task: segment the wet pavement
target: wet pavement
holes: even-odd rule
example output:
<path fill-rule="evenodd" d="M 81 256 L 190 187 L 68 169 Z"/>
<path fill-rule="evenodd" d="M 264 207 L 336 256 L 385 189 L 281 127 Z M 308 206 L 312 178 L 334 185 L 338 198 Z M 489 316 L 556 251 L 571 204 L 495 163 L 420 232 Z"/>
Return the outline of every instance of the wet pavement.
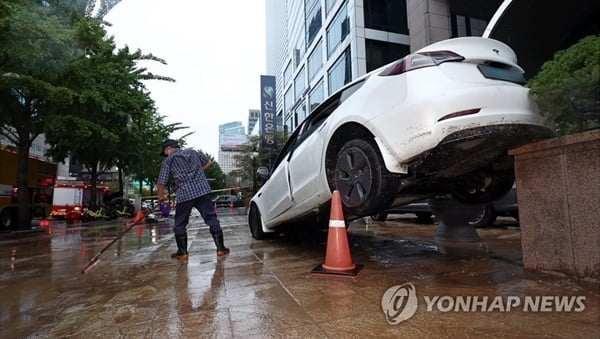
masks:
<path fill-rule="evenodd" d="M 477 230 L 485 242 L 474 256 L 458 257 L 442 254 L 434 241 L 435 224 L 416 224 L 410 216 L 392 216 L 384 223 L 366 219 L 352 223 L 348 230 L 352 261 L 366 266 L 357 278 L 312 276 L 311 270 L 324 261 L 326 249 L 326 233 L 290 232 L 278 238 L 262 241 L 252 240 L 244 215 L 220 214 L 226 245 L 232 250 L 228 256 L 216 258 L 214 245 L 207 228 L 200 218 L 193 218 L 188 229 L 190 259 L 186 264 L 169 258 L 176 249 L 169 218 L 132 228 L 102 254 L 97 265 L 83 275 L 82 270 L 101 250 L 126 229 L 121 222 L 69 225 L 55 222 L 46 230 L 0 234 L 0 338 L 290 338 L 326 338 L 533 337 L 600 338 L 600 286 L 598 282 L 579 282 L 560 275 L 524 271 L 521 261 L 519 229 L 511 218 L 501 219 L 498 227 Z M 409 293 L 390 298 L 395 290 Z"/>

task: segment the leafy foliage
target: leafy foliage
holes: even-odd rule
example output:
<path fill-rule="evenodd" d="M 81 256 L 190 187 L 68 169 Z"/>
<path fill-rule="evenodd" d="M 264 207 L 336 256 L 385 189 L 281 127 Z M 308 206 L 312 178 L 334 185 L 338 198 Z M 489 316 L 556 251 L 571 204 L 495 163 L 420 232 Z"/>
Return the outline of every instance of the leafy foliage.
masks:
<path fill-rule="evenodd" d="M 17 175 L 18 199 L 18 224 L 22 227 L 29 225 L 31 213 L 30 207 L 31 199 L 28 187 L 28 162 L 29 150 L 34 139 L 43 132 L 49 116 L 57 114 L 62 106 L 72 101 L 73 93 L 60 82 L 60 78 L 67 66 L 77 58 L 78 52 L 76 45 L 70 11 L 64 11 L 62 6 L 50 6 L 48 2 L 29 1 L 25 0 L 15 1 L 0 0 L 0 65 L 0 133 L 16 146 L 19 154 Z"/>
<path fill-rule="evenodd" d="M 252 186 L 252 190 L 256 191 L 260 184 L 260 179 L 256 177 L 256 172 L 259 167 L 270 167 L 274 160 L 285 143 L 286 138 L 283 135 L 283 133 L 277 133 L 276 136 L 278 148 L 273 150 L 262 148 L 260 136 L 252 136 L 246 144 L 242 145 L 241 153 L 234 156 L 236 170 L 231 171 L 230 175 L 240 178 L 242 182 L 248 183 Z"/>
<path fill-rule="evenodd" d="M 550 122 L 554 122 L 558 135 L 574 133 L 589 129 L 600 128 L 600 36 L 588 36 L 568 48 L 556 53 L 553 59 L 544 63 L 540 71 L 528 84 L 541 111 L 548 116 Z"/>
<path fill-rule="evenodd" d="M 93 187 L 99 171 L 116 166 L 141 180 L 156 177 L 161 160 L 157 150 L 161 141 L 174 131 L 184 128 L 178 124 L 165 125 L 144 85 L 145 80 L 175 81 L 169 78 L 151 73 L 136 63 L 143 60 L 167 63 L 158 57 L 138 51 L 132 52 L 127 47 L 117 50 L 113 38 L 108 38 L 101 19 L 84 16 L 87 4 L 81 1 L 41 0 L 0 0 L 0 134 L 16 145 L 19 153 L 17 184 L 19 191 L 19 225 L 25 226 L 30 220 L 27 159 L 32 142 L 38 135 L 45 133 L 47 143 L 51 145 L 50 154 L 59 162 L 68 156 L 74 157 L 91 172 Z"/>

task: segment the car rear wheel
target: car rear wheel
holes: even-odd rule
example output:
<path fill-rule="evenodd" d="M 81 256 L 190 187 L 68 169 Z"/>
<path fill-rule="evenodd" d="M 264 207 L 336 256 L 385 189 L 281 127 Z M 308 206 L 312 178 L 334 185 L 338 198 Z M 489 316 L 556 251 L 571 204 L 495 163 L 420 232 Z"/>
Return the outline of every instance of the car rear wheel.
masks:
<path fill-rule="evenodd" d="M 396 192 L 395 177 L 387 171 L 378 151 L 372 142 L 362 139 L 352 139 L 344 144 L 337 153 L 332 181 L 334 189 L 339 190 L 345 210 L 353 216 L 365 216 L 386 208 L 390 205 Z"/>
<path fill-rule="evenodd" d="M 268 238 L 268 234 L 263 231 L 262 226 L 261 216 L 258 208 L 254 205 L 252 205 L 249 212 L 249 227 L 253 238 L 257 240 L 263 240 Z"/>

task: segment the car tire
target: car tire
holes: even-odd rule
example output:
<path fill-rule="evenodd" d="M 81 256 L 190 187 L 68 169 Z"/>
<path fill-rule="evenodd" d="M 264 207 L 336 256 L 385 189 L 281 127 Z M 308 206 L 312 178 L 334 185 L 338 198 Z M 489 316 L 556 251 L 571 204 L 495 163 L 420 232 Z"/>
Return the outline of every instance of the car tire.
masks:
<path fill-rule="evenodd" d="M 388 214 L 385 212 L 382 212 L 371 215 L 370 218 L 374 221 L 386 221 Z"/>
<path fill-rule="evenodd" d="M 387 171 L 379 153 L 373 143 L 363 139 L 352 139 L 343 144 L 336 156 L 334 173 L 330 181 L 335 190 L 339 190 L 345 211 L 354 216 L 366 216 L 385 209 L 392 203 L 397 185 L 395 176 Z"/>
<path fill-rule="evenodd" d="M 264 232 L 262 228 L 262 224 L 260 212 L 256 206 L 252 205 L 249 212 L 248 217 L 249 228 L 253 238 L 257 240 L 263 240 L 268 238 L 269 234 Z"/>
<path fill-rule="evenodd" d="M 502 197 L 511 189 L 514 183 L 514 175 L 512 171 L 505 171 L 503 172 L 496 172 L 491 175 L 486 177 L 490 182 L 482 189 L 476 188 L 470 183 L 473 182 L 481 181 L 480 176 L 476 176 L 451 185 L 450 187 L 453 196 L 456 200 L 467 203 L 489 203 Z"/>
<path fill-rule="evenodd" d="M 483 228 L 488 227 L 493 225 L 497 217 L 497 214 L 491 204 L 487 204 L 482 210 L 481 214 L 474 220 L 468 223 L 471 225 L 476 228 Z"/>

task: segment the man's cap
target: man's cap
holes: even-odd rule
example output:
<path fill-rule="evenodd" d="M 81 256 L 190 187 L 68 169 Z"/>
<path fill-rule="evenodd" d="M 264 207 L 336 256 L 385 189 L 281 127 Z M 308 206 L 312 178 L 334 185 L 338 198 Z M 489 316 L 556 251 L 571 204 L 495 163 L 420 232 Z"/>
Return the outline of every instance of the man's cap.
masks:
<path fill-rule="evenodd" d="M 166 157 L 166 155 L 164 152 L 167 147 L 172 147 L 179 148 L 179 145 L 177 141 L 172 139 L 165 139 L 167 140 L 163 141 L 160 155 Z"/>

